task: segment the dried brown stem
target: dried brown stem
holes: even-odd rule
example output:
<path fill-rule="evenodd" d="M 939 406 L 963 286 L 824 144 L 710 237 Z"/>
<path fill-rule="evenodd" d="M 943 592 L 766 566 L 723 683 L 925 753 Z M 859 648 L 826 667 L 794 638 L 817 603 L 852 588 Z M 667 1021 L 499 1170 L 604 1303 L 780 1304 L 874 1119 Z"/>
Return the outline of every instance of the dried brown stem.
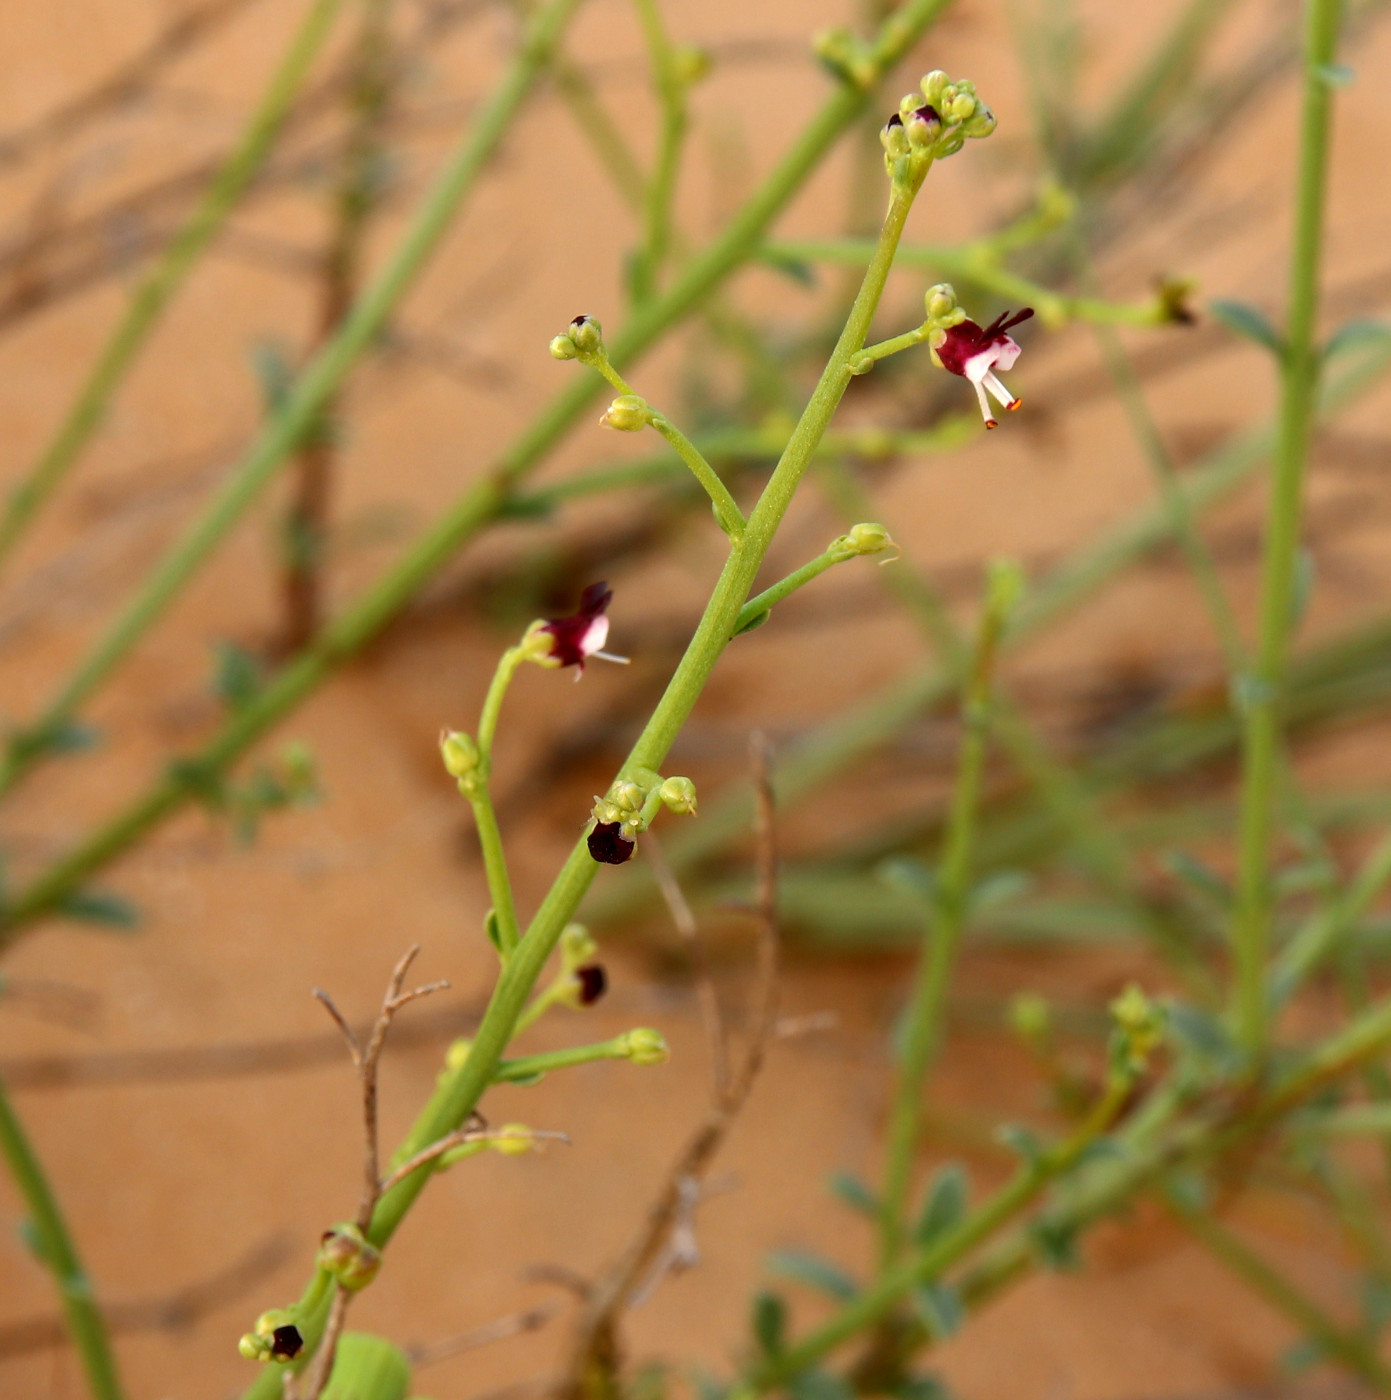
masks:
<path fill-rule="evenodd" d="M 776 856 L 773 795 L 769 778 L 769 748 L 765 735 L 753 735 L 751 755 L 756 801 L 757 876 L 755 905 L 759 926 L 754 1014 L 743 1058 L 674 1161 L 636 1236 L 608 1272 L 587 1289 L 563 1376 L 551 1392 L 560 1400 L 606 1400 L 614 1391 L 621 1360 L 618 1330 L 624 1310 L 653 1290 L 670 1270 L 690 1261 L 694 1247 L 691 1225 L 703 1178 L 747 1098 L 764 1060 L 767 1044 L 776 1026 L 778 951 Z"/>
<path fill-rule="evenodd" d="M 414 1368 L 435 1364 L 460 1354 L 516 1335 L 535 1331 L 546 1325 L 556 1314 L 559 1309 L 555 1303 L 547 1303 L 514 1313 L 455 1336 L 406 1350 L 407 1356 Z"/>
<path fill-rule="evenodd" d="M 360 1042 L 329 995 L 319 988 L 313 991 L 346 1038 L 361 1086 L 363 1109 L 363 1187 L 354 1223 L 365 1233 L 371 1224 L 372 1214 L 384 1188 L 379 1175 L 378 1068 L 392 1021 L 402 1008 L 417 999 L 449 986 L 442 980 L 403 991 L 404 980 L 421 947 L 416 943 L 400 958 L 392 971 L 380 1011 L 364 1043 Z M 320 1346 L 308 1368 L 297 1382 L 287 1375 L 285 1400 L 317 1400 L 332 1371 L 337 1345 L 345 1323 L 352 1293 L 341 1285 L 336 1290 Z"/>

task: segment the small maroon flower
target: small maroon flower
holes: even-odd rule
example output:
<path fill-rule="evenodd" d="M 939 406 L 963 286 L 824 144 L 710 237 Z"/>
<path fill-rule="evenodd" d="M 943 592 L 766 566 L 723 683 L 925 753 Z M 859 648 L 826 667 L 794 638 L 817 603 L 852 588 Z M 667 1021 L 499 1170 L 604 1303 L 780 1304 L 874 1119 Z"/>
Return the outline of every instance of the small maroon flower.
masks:
<path fill-rule="evenodd" d="M 535 657 L 543 664 L 561 667 L 578 666 L 577 678 L 583 671 L 588 657 L 597 655 L 607 660 L 626 663 L 627 658 L 615 656 L 602 650 L 607 639 L 610 626 L 606 611 L 613 595 L 603 581 L 588 586 L 583 592 L 578 612 L 572 616 L 550 620 L 543 624 L 533 626 L 533 635 L 549 637 L 549 646 Z"/>
<path fill-rule="evenodd" d="M 944 369 L 969 380 L 975 389 L 987 429 L 998 426 L 990 408 L 986 390 L 1007 410 L 1017 409 L 1022 400 L 1010 393 L 995 373 L 995 369 L 1010 370 L 1022 349 L 1007 333 L 1013 327 L 1031 318 L 1034 314 L 1032 307 L 1016 313 L 1003 313 L 985 329 L 969 319 L 945 330 L 943 339 L 933 347 Z"/>
<path fill-rule="evenodd" d="M 303 1348 L 303 1338 L 298 1328 L 291 1323 L 274 1329 L 271 1336 L 271 1356 L 278 1360 L 293 1360 Z"/>
<path fill-rule="evenodd" d="M 633 837 L 624 835 L 624 825 L 618 822 L 597 823 L 586 840 L 590 854 L 598 862 L 618 865 L 624 863 L 634 854 L 636 843 Z"/>
<path fill-rule="evenodd" d="M 607 989 L 607 975 L 604 966 L 598 963 L 590 963 L 575 968 L 574 974 L 578 987 L 578 1001 L 581 1006 L 592 1006 L 603 996 Z M 630 849 L 635 843 L 629 842 Z"/>

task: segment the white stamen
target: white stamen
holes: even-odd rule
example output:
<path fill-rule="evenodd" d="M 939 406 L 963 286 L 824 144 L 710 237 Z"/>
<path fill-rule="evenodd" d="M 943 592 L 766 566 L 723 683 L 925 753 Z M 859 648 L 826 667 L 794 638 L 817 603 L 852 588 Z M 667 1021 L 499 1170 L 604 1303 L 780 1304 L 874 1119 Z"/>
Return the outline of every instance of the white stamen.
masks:
<path fill-rule="evenodd" d="M 992 428 L 998 425 L 991 413 L 988 399 L 980 382 L 972 380 L 973 386 L 977 395 L 986 428 Z"/>
<path fill-rule="evenodd" d="M 625 665 L 630 664 L 630 658 L 602 651 L 597 651 L 590 654 L 596 657 L 611 662 Z"/>
<path fill-rule="evenodd" d="M 1008 389 L 1003 384 L 992 370 L 987 372 L 982 376 L 981 383 L 994 396 L 1004 409 L 1011 409 L 1017 401 Z"/>

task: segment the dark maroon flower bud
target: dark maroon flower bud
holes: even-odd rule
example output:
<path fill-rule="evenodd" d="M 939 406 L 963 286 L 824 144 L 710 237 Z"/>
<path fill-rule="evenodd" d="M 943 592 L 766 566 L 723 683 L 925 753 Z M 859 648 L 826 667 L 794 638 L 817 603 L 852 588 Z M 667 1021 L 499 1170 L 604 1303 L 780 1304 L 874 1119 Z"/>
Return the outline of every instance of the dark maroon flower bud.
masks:
<path fill-rule="evenodd" d="M 574 972 L 578 987 L 578 1001 L 580 1006 L 589 1006 L 595 1003 L 605 994 L 607 987 L 607 975 L 603 964 L 592 963 L 577 967 Z M 628 844 L 630 852 L 635 843 Z"/>
<path fill-rule="evenodd" d="M 590 854 L 598 862 L 618 865 L 629 861 L 635 850 L 636 842 L 632 837 L 623 835 L 624 825 L 618 822 L 596 823 L 586 840 Z"/>
<path fill-rule="evenodd" d="M 278 1360 L 293 1360 L 303 1348 L 303 1338 L 298 1328 L 291 1323 L 274 1328 L 271 1338 L 271 1356 Z"/>

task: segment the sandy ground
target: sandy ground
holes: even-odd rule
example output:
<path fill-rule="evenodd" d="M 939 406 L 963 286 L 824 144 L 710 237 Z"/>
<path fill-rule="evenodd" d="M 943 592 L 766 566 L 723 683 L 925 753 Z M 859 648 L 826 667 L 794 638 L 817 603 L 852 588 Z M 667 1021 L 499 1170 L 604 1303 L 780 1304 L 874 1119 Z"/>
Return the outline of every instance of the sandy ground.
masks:
<path fill-rule="evenodd" d="M 109 876 L 145 916 L 134 937 L 47 924 L 6 955 L 6 978 L 57 981 L 94 999 L 80 1027 L 56 1023 L 17 999 L 0 1019 L 4 1060 L 187 1050 L 185 1076 L 15 1090 L 106 1300 L 158 1299 L 233 1271 L 188 1325 L 119 1336 L 132 1397 L 217 1400 L 251 1377 L 234 1344 L 256 1313 L 296 1293 L 320 1229 L 352 1212 L 358 1171 L 357 1104 L 349 1066 L 329 1048 L 297 1067 L 272 1050 L 244 1072 L 196 1074 L 199 1048 L 287 1041 L 332 1045 L 311 987 L 328 987 L 354 1020 L 368 1015 L 401 949 L 421 943 L 420 973 L 453 983 L 386 1061 L 383 1136 L 394 1141 L 430 1089 L 450 1032 L 467 1025 L 494 973 L 466 812 L 439 770 L 434 739 L 441 723 L 470 724 L 507 633 L 469 603 L 500 561 L 545 544 L 540 526 L 510 526 L 467 554 L 423 607 L 283 726 L 318 756 L 325 801 L 271 820 L 248 849 L 201 813 L 180 816 Z M 397 330 L 449 345 L 448 373 L 405 355 L 383 357 L 352 381 L 331 578 L 334 599 L 350 598 L 573 372 L 545 355 L 546 340 L 580 309 L 619 320 L 618 266 L 633 226 L 550 93 L 539 94 L 415 293 Z M 313 248 L 323 229 L 322 188 L 309 169 L 258 197 L 199 269 L 127 385 L 81 470 L 14 561 L 0 606 L 4 715 L 28 714 L 110 615 L 112 601 L 191 514 L 254 426 L 259 409 L 248 348 L 270 338 L 301 345 L 314 319 L 312 286 L 276 249 Z M 708 1073 L 692 989 L 628 940 L 609 957 L 614 991 L 580 1026 L 559 1015 L 528 1036 L 537 1050 L 654 1024 L 675 1050 L 663 1069 L 602 1064 L 489 1097 L 490 1117 L 567 1131 L 574 1145 L 522 1160 L 482 1159 L 439 1180 L 401 1232 L 355 1320 L 403 1342 L 436 1342 L 556 1293 L 525 1278 L 538 1263 L 592 1274 L 620 1248 L 704 1101 Z M 834 1011 L 835 1028 L 778 1047 L 715 1173 L 722 1188 L 699 1213 L 700 1267 L 666 1284 L 631 1320 L 632 1352 L 722 1368 L 743 1343 L 747 1303 L 769 1249 L 815 1246 L 852 1266 L 868 1261 L 869 1233 L 825 1191 L 833 1169 L 873 1172 L 886 1083 L 887 1029 L 902 994 L 906 963 L 793 956 L 782 989 L 787 1013 Z M 1033 1278 L 942 1350 L 943 1373 L 965 1400 L 1116 1400 L 1264 1387 L 1292 1332 L 1147 1208 L 1088 1244 L 1086 1272 Z M 1095 368 L 1089 331 L 1035 337 L 1017 373 L 1030 404 L 1003 432 L 894 476 L 878 504 L 911 558 L 945 570 L 997 553 L 1048 555 L 1087 538 L 1153 495 L 1148 473 L 1111 398 L 1050 402 L 1045 389 Z M 0 836 L 19 874 L 76 838 L 217 720 L 207 682 L 214 639 L 260 645 L 275 624 L 271 500 L 257 509 L 91 709 L 108 740 L 96 756 L 38 772 L 0 819 Z M 0 171 L 3 238 L 67 222 L 227 144 L 300 8 L 257 0 L 169 70 L 153 95 Z M 675 33 L 726 56 L 699 92 L 682 224 L 704 234 L 769 165 L 827 88 L 804 42 L 844 6 L 677 0 L 667 7 Z M 920 643 L 860 580 L 843 584 L 865 615 L 799 600 L 720 672 L 672 764 L 701 781 L 730 773 L 753 724 L 786 739 L 919 659 Z M 1196 276 L 1205 291 L 1279 307 L 1294 106 L 1280 86 L 1180 197 L 1142 221 L 1103 272 L 1111 295 L 1136 297 L 1160 271 Z M 965 3 L 909 66 L 972 73 L 1002 118 L 996 142 L 944 165 L 914 218 L 913 238 L 953 241 L 989 225 L 1025 187 L 1028 119 L 1001 4 Z M 151 0 L 0 5 L 0 132 L 24 128 L 140 50 L 176 9 Z M 1018 660 L 1027 676 L 1180 668 L 1213 650 L 1191 590 L 1171 568 L 1140 571 Z M 16 477 L 33 458 L 127 292 L 121 273 L 5 327 L 0 344 L 0 461 Z M 1366 40 L 1338 127 L 1329 238 L 1334 286 L 1385 270 L 1391 108 L 1379 83 L 1390 35 Z M 1386 590 L 1387 504 L 1374 479 L 1329 469 L 1311 487 L 1315 508 L 1353 504 L 1327 539 L 1310 631 L 1328 631 L 1376 609 Z M 509 27 L 490 11 L 422 56 L 404 101 L 419 116 L 401 153 L 405 188 L 417 192 L 496 67 Z M 638 654 L 634 669 L 521 675 L 507 709 L 498 782 L 506 790 L 547 742 L 615 711 L 625 689 L 659 674 Z M 1272 383 L 1258 351 L 1237 346 L 1154 379 L 1151 407 L 1176 438 L 1212 436 L 1269 409 Z M 613 641 L 689 626 L 718 561 L 709 530 L 684 528 L 651 560 L 618 566 Z M 968 1023 L 950 1040 L 938 1093 L 958 1127 L 1041 1112 L 1046 1090 L 994 1025 Z M 523 908 L 532 908 L 582 818 L 607 752 L 505 815 Z M 977 999 L 1035 987 L 1077 1002 L 1101 1000 L 1138 966 L 1124 954 L 1033 958 L 972 956 L 963 985 Z M 591 0 L 572 43 L 642 141 L 651 124 L 637 34 L 620 0 Z M 1250 1213 L 1267 1249 L 1336 1309 L 1349 1303 L 1336 1241 L 1320 1218 L 1281 1201 Z M 423 1370 L 421 1393 L 462 1398 L 546 1372 L 565 1332 L 559 1324 Z M 50 1283 L 14 1230 L 20 1204 L 0 1181 L 0 1333 L 13 1348 L 54 1309 Z M 1165 4 L 1080 7 L 1098 92 L 1179 11 Z M 42 1348 L 0 1358 L 5 1400 L 79 1395 L 72 1355 Z M 832 234 L 843 225 L 848 164 L 843 149 L 781 221 L 789 235 Z M 816 299 L 766 271 L 739 281 L 746 305 L 790 328 L 814 314 Z M 1325 744 L 1309 763 L 1326 780 L 1367 787 L 1386 774 L 1384 753 Z M 794 510 L 775 562 L 793 566 L 839 526 L 811 499 Z M 582 427 L 545 468 L 545 478 L 613 458 L 614 438 Z M 735 1007 L 747 996 L 747 928 L 729 924 L 719 982 Z M 640 373 L 653 398 L 678 396 L 683 358 L 664 349 Z M 1279 7 L 1239 5 L 1224 46 L 1238 54 Z M 573 540 L 623 517 L 610 501 L 561 521 Z M 1340 430 L 1375 442 L 1385 398 L 1350 413 Z M 1006 1169 L 998 1153 L 966 1149 L 980 1187 Z M 891 294 L 908 325 L 922 279 L 903 276 Z M 961 1152 L 944 1129 L 925 1156 L 931 1163 Z M 402 221 L 395 206 L 373 239 L 384 250 Z M 1229 571 L 1237 601 L 1249 601 L 1249 567 Z"/>

